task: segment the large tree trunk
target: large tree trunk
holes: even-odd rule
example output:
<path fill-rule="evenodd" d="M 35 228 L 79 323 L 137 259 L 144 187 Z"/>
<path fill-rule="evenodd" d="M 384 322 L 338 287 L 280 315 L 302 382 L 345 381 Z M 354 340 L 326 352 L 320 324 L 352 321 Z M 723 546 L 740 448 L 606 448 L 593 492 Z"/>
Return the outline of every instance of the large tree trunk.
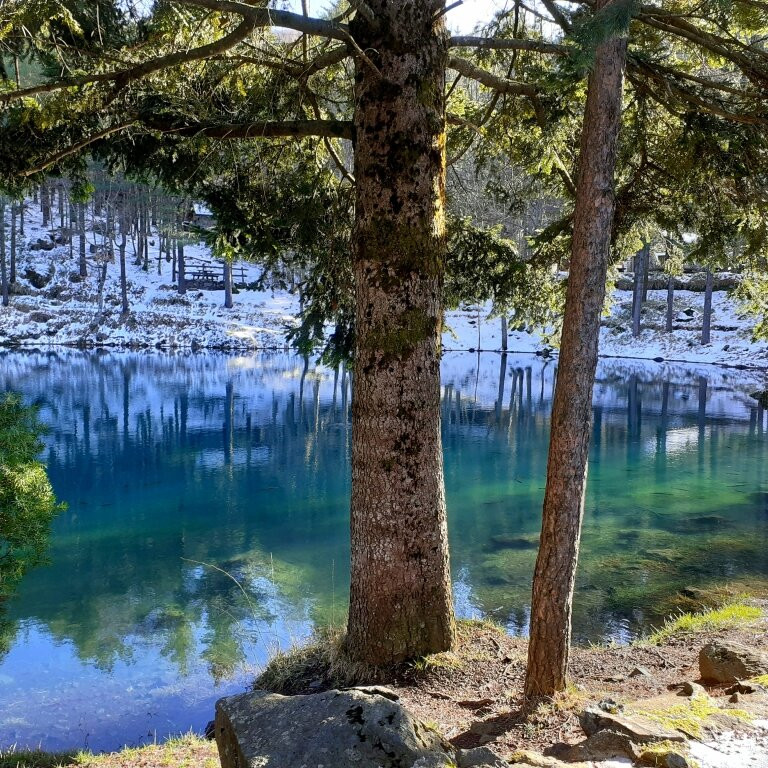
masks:
<path fill-rule="evenodd" d="M 614 177 L 621 112 L 623 75 L 627 39 L 619 38 L 601 43 L 597 49 L 594 69 L 589 80 L 581 142 L 572 249 L 559 362 L 551 422 L 551 432 L 541 536 L 533 583 L 529 648 L 525 690 L 526 696 L 547 696 L 565 688 L 571 635 L 572 598 L 582 524 L 592 410 L 592 394 L 597 361 L 600 318 L 604 299 L 615 206 Z"/>
<path fill-rule="evenodd" d="M 449 564 L 440 422 L 440 363 L 445 242 L 445 111 L 444 84 L 448 39 L 439 2 L 417 3 L 407 0 L 368 0 L 376 21 L 372 24 L 359 12 L 352 24 L 352 34 L 379 71 L 359 60 L 356 82 L 356 222 L 354 240 L 356 299 L 356 342 L 353 408 L 351 531 L 351 586 L 347 650 L 353 658 L 374 664 L 386 664 L 451 648 L 455 636 Z"/>

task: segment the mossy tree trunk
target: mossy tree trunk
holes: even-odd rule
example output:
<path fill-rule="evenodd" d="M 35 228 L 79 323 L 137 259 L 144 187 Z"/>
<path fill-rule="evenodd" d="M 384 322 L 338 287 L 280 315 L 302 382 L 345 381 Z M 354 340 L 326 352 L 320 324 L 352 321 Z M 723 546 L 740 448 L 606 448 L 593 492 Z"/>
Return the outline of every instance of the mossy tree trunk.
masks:
<path fill-rule="evenodd" d="M 371 62 L 357 61 L 355 126 L 356 220 L 354 243 L 356 294 L 356 340 L 352 422 L 351 585 L 347 651 L 354 658 L 378 666 L 449 649 L 455 641 L 449 563 L 440 426 L 440 353 L 445 252 L 445 73 L 449 42 L 443 19 L 444 1 L 415 3 L 410 0 L 369 0 L 370 20 L 358 12 L 351 32 Z"/>
<path fill-rule="evenodd" d="M 592 395 L 597 361 L 600 320 L 603 305 L 615 209 L 614 178 L 621 110 L 626 38 L 614 38 L 598 45 L 594 68 L 590 76 L 581 141 L 572 248 L 557 379 L 554 397 L 540 547 L 534 572 L 528 663 L 525 685 L 526 697 L 548 696 L 565 689 L 571 636 L 572 599 L 582 524 L 592 412 Z"/>

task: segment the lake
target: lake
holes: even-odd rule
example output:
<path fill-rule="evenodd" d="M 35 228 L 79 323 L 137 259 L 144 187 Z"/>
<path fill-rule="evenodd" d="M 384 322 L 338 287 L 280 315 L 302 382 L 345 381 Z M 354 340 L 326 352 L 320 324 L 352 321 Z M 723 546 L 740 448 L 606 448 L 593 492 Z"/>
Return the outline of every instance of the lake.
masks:
<path fill-rule="evenodd" d="M 30 572 L 0 615 L 0 746 L 110 749 L 204 728 L 219 696 L 244 689 L 273 650 L 306 639 L 315 625 L 343 622 L 348 588 L 348 520 L 351 377 L 291 355 L 228 356 L 220 353 L 1 352 L 0 384 L 41 405 L 41 417 L 51 426 L 44 455 L 56 494 L 69 508 L 55 521 L 47 564 Z M 575 642 L 629 642 L 687 604 L 684 592 L 726 582 L 735 585 L 768 578 L 768 480 L 764 413 L 748 393 L 765 386 L 765 374 L 729 369 L 601 360 L 594 400 L 594 425 L 582 551 L 575 596 Z M 446 482 L 456 608 L 461 617 L 491 617 L 515 634 L 525 634 L 545 475 L 550 406 L 558 362 L 528 355 L 454 353 L 443 359 L 443 410 Z"/>

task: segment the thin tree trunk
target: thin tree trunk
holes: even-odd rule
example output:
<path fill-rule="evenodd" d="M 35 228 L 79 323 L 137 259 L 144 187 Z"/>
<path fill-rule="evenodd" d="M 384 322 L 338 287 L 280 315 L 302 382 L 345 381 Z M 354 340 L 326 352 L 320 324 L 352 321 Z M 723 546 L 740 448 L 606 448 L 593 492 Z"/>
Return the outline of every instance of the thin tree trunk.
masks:
<path fill-rule="evenodd" d="M 12 202 L 10 208 L 11 221 L 10 236 L 10 265 L 9 284 L 15 284 L 16 280 L 17 254 L 17 237 L 16 214 L 17 207 L 15 203 Z"/>
<path fill-rule="evenodd" d="M 121 314 L 126 316 L 129 312 L 129 307 L 127 293 L 126 259 L 127 237 L 128 222 L 127 221 L 127 214 L 125 208 L 125 200 L 122 201 L 120 211 L 120 234 L 119 251 L 120 273 L 121 307 Z"/>
<path fill-rule="evenodd" d="M 508 323 L 506 315 L 501 315 L 501 351 L 507 351 L 508 347 Z"/>
<path fill-rule="evenodd" d="M 50 224 L 50 195 L 48 182 L 44 182 L 40 190 L 40 195 L 42 218 L 42 225 L 45 227 Z"/>
<path fill-rule="evenodd" d="M 448 38 L 439 4 L 394 0 L 368 0 L 378 25 L 357 14 L 350 27 L 360 48 L 368 52 L 379 72 L 359 60 L 356 85 L 356 217 L 354 240 L 356 303 L 356 346 L 352 412 L 351 579 L 347 651 L 353 658 L 379 666 L 451 648 L 455 637 L 450 576 L 440 424 L 440 351 L 445 250 L 445 70 L 448 54 Z"/>
<path fill-rule="evenodd" d="M 178 245 L 177 262 L 178 276 L 178 295 L 186 295 L 186 282 L 185 267 L 184 246 L 180 241 Z"/>
<path fill-rule="evenodd" d="M 572 248 L 557 380 L 551 420 L 551 432 L 541 535 L 533 582 L 528 663 L 525 685 L 525 696 L 546 696 L 565 689 L 570 646 L 573 592 L 583 515 L 592 411 L 592 396 L 597 360 L 601 312 L 604 300 L 615 207 L 614 183 L 627 39 L 616 37 L 597 46 L 594 68 L 589 80 L 580 150 Z"/>
<path fill-rule="evenodd" d="M 126 195 L 123 193 L 118 204 L 118 214 L 120 218 L 120 241 L 117 247 L 118 257 L 120 261 L 120 314 L 127 315 L 130 310 L 128 303 L 128 280 L 125 267 L 125 252 L 128 245 L 128 215 L 126 199 Z"/>
<path fill-rule="evenodd" d="M 642 306 L 645 300 L 646 294 L 645 289 L 650 246 L 647 244 L 636 254 L 635 261 L 634 290 L 633 295 L 633 319 L 632 334 L 634 338 L 640 336 Z"/>
<path fill-rule="evenodd" d="M 675 276 L 670 275 L 668 280 L 667 295 L 667 301 L 666 318 L 665 331 L 670 334 L 673 330 L 674 308 Z"/>
<path fill-rule="evenodd" d="M 85 214 L 86 204 L 84 203 L 79 203 L 78 208 L 78 213 L 79 221 L 78 225 L 79 233 L 79 275 L 83 278 L 87 277 L 86 242 Z"/>
<path fill-rule="evenodd" d="M 5 221 L 5 199 L 0 195 L 0 290 L 2 297 L 2 306 L 7 307 L 9 304 L 9 289 L 6 258 Z"/>
<path fill-rule="evenodd" d="M 713 295 L 713 274 L 711 270 L 707 268 L 706 275 L 706 279 L 704 303 L 703 320 L 701 339 L 701 344 L 706 345 L 710 343 L 711 339 L 712 293 Z"/>
<path fill-rule="evenodd" d="M 643 250 L 644 257 L 643 274 L 643 279 L 642 302 L 643 304 L 647 302 L 648 298 L 648 292 L 650 264 L 651 258 L 650 247 L 650 243 L 645 243 Z"/>
<path fill-rule="evenodd" d="M 232 263 L 229 259 L 225 259 L 223 267 L 223 278 L 225 294 L 225 308 L 231 309 L 233 305 L 232 268 Z"/>

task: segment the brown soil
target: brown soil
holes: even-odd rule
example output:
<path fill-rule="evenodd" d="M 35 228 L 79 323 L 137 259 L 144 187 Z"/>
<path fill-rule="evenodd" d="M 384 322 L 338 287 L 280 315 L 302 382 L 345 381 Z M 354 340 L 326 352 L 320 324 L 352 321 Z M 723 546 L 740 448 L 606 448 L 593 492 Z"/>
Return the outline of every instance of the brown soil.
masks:
<path fill-rule="evenodd" d="M 742 627 L 675 635 L 659 645 L 633 645 L 572 650 L 570 671 L 572 685 L 568 691 L 552 699 L 534 704 L 524 701 L 522 690 L 526 663 L 527 643 L 525 639 L 511 637 L 492 625 L 484 623 L 460 623 L 458 651 L 434 656 L 411 666 L 379 674 L 373 682 L 393 689 L 412 713 L 439 732 L 456 746 L 466 748 L 487 745 L 504 758 L 522 749 L 539 751 L 557 742 L 575 743 L 585 738 L 578 721 L 578 713 L 587 705 L 608 698 L 625 703 L 666 693 L 687 681 L 698 681 L 698 652 L 709 640 L 726 638 L 757 648 L 768 649 L 768 615 L 759 621 Z M 327 672 L 305 661 L 298 684 L 291 687 L 290 693 L 314 693 L 330 686 L 321 683 Z M 724 686 L 706 688 L 713 697 L 724 697 Z"/>

